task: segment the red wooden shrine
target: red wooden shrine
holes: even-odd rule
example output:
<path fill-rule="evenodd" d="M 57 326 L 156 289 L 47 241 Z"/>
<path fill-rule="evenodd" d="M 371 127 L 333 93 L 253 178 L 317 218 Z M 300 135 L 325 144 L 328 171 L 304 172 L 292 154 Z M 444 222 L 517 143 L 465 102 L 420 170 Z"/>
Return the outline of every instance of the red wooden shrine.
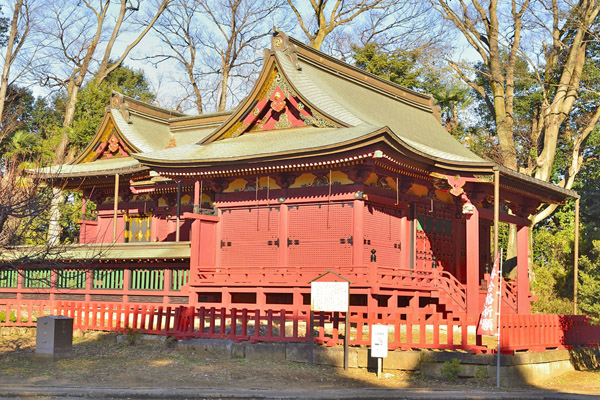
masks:
<path fill-rule="evenodd" d="M 561 203 L 577 194 L 520 174 L 476 156 L 450 136 L 442 126 L 431 98 L 387 82 L 303 45 L 279 32 L 265 53 L 264 66 L 253 90 L 234 112 L 189 116 L 161 109 L 115 93 L 98 133 L 84 152 L 71 163 L 42 171 L 96 204 L 95 220 L 81 220 L 80 243 L 65 257 L 83 277 L 77 287 L 65 287 L 60 272 L 49 272 L 50 285 L 29 289 L 23 276 L 0 290 L 0 295 L 17 300 L 37 295 L 37 299 L 137 303 L 260 310 L 282 309 L 305 313 L 310 304 L 310 280 L 330 269 L 351 280 L 351 308 L 369 313 L 401 312 L 425 318 L 465 317 L 476 322 L 486 289 L 486 274 L 491 268 L 491 233 L 494 217 L 494 174 L 500 178 L 500 221 L 518 226 L 517 279 L 504 284 L 503 311 L 509 314 L 529 314 L 531 298 L 527 268 L 529 217 L 541 204 Z"/>

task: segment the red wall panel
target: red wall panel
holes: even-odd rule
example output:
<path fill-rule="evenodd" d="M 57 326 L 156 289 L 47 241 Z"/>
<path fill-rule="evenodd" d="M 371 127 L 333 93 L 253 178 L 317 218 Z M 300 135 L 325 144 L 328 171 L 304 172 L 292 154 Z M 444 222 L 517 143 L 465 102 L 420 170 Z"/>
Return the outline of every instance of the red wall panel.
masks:
<path fill-rule="evenodd" d="M 372 206 L 368 205 L 365 209 L 364 226 L 364 252 L 363 262 L 367 265 L 370 261 L 372 248 L 376 250 L 376 260 L 378 265 L 403 268 L 408 268 L 408 265 L 403 265 L 402 256 L 402 251 L 409 251 L 409 243 L 403 243 L 402 238 L 402 210 Z"/>
<path fill-rule="evenodd" d="M 276 266 L 278 259 L 278 249 L 282 244 L 278 242 L 279 228 L 279 218 L 280 212 L 279 207 L 252 207 L 246 208 L 223 210 L 221 217 L 221 260 L 223 266 Z"/>
<path fill-rule="evenodd" d="M 294 266 L 308 265 L 315 266 L 343 266 L 352 264 L 352 232 L 353 225 L 352 221 L 353 215 L 352 203 L 323 203 L 318 204 L 290 206 L 288 211 L 289 219 L 289 238 L 288 243 L 289 265 Z"/>

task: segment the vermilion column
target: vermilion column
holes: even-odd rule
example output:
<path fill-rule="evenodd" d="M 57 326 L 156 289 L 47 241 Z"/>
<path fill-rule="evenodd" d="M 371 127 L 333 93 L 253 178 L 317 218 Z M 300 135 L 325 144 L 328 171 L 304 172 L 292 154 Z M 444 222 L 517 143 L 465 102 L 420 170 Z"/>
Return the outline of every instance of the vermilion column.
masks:
<path fill-rule="evenodd" d="M 528 236 L 529 226 L 518 226 L 517 229 L 517 306 L 518 314 L 530 314 L 529 289 L 528 258 Z"/>
<path fill-rule="evenodd" d="M 476 207 L 472 207 L 472 214 L 467 217 L 466 224 L 466 282 L 467 280 L 466 297 L 467 313 L 471 315 L 476 315 L 480 313 L 479 306 L 479 263 L 480 259 L 479 252 L 479 213 Z"/>
<path fill-rule="evenodd" d="M 364 264 L 363 255 L 364 257 L 364 201 L 360 200 L 353 200 L 353 255 L 352 259 L 355 266 L 362 265 Z"/>
<path fill-rule="evenodd" d="M 288 233 L 288 224 L 289 226 L 288 217 L 288 206 L 282 203 L 280 207 L 279 220 L 279 235 L 278 264 L 281 266 L 287 266 L 289 262 L 288 249 L 287 243 Z"/>

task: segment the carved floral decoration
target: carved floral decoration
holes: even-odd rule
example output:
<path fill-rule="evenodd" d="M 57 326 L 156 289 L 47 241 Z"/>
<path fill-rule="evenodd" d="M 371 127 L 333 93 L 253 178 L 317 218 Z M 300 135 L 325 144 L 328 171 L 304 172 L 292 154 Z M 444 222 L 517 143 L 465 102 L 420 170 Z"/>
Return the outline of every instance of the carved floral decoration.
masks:
<path fill-rule="evenodd" d="M 279 72 L 274 71 L 273 77 L 270 83 L 250 112 L 227 133 L 222 138 L 236 137 L 249 132 L 253 133 L 257 132 L 283 129 L 306 126 L 313 126 L 321 128 L 332 127 L 337 127 L 313 111 L 299 100 L 297 96 Z"/>
<path fill-rule="evenodd" d="M 98 145 L 95 152 L 96 154 L 95 160 L 100 159 L 108 159 L 116 157 L 125 157 L 129 155 L 129 148 L 113 133 L 107 141 L 101 142 Z"/>

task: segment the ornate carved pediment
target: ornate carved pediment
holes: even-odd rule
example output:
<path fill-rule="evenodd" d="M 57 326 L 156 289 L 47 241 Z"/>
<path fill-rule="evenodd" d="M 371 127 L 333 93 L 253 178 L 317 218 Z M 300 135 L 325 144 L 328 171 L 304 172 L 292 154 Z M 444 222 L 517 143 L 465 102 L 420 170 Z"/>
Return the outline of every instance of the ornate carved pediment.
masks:
<path fill-rule="evenodd" d="M 105 119 L 99 133 L 81 156 L 79 156 L 77 163 L 86 163 L 102 159 L 108 159 L 120 157 L 126 157 L 136 150 L 135 149 L 131 149 L 126 142 L 121 134 L 116 127 L 110 114 L 108 114 Z"/>
<path fill-rule="evenodd" d="M 92 161 L 100 159 L 108 159 L 116 157 L 127 157 L 129 154 L 129 150 L 125 143 L 119 138 L 117 132 L 113 127 L 113 131 L 108 140 L 100 142 L 96 148 L 95 152 L 96 156 Z"/>
<path fill-rule="evenodd" d="M 249 133 L 277 130 L 307 126 L 312 126 L 322 128 L 332 128 L 336 126 L 303 103 L 298 96 L 286 81 L 281 73 L 274 68 L 267 83 L 260 93 L 253 107 L 246 113 L 244 117 L 230 128 L 220 139 L 235 137 Z"/>

